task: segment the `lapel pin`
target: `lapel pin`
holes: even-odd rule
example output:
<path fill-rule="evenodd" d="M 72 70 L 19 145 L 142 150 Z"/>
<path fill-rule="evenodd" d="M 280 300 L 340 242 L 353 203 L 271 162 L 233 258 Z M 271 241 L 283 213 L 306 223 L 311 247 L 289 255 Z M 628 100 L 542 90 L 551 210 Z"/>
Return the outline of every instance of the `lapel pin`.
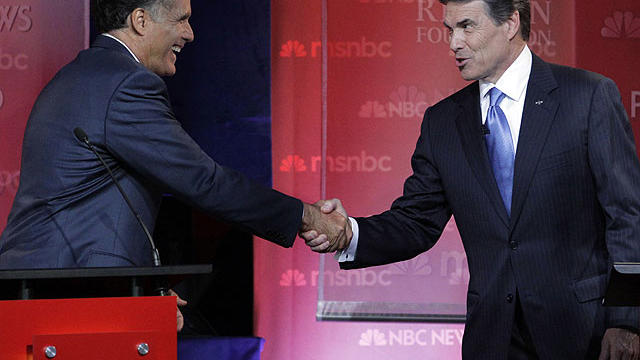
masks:
<path fill-rule="evenodd" d="M 539 105 L 543 104 L 544 101 L 542 100 L 538 100 L 534 103 L 537 105 Z"/>

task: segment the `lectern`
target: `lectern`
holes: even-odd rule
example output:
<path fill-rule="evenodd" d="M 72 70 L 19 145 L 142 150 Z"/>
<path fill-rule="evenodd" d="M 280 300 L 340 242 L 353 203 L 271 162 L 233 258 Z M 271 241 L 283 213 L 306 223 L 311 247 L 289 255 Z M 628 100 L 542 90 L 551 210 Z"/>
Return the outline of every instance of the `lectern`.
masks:
<path fill-rule="evenodd" d="M 150 359 L 175 360 L 177 344 L 176 327 L 176 298 L 171 296 L 153 296 L 156 289 L 171 286 L 187 276 L 210 273 L 212 265 L 190 265 L 184 266 L 117 268 L 98 268 L 15 270 L 0 271 L 0 360 L 40 360 L 59 359 L 63 360 L 112 359 L 124 360 L 133 359 Z"/>

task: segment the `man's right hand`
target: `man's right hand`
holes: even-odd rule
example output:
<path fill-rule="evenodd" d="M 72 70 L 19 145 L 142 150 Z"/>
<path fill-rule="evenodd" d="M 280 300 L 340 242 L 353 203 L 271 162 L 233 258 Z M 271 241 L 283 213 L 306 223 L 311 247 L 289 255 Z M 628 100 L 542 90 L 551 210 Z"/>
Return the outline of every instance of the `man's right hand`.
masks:
<path fill-rule="evenodd" d="M 332 199 L 330 200 L 320 200 L 313 205 L 305 204 L 305 218 L 310 217 L 307 223 L 303 218 L 303 227 L 299 235 L 304 239 L 306 243 L 313 251 L 321 253 L 332 252 L 344 249 L 348 247 L 352 237 L 351 225 L 346 212 L 339 199 Z M 312 222 L 311 217 L 318 219 L 326 218 L 330 224 L 327 231 L 327 225 L 313 226 L 308 222 Z M 322 214 L 317 214 L 319 208 Z M 320 224 L 324 221 L 320 219 Z M 304 225 L 309 223 L 309 226 Z"/>

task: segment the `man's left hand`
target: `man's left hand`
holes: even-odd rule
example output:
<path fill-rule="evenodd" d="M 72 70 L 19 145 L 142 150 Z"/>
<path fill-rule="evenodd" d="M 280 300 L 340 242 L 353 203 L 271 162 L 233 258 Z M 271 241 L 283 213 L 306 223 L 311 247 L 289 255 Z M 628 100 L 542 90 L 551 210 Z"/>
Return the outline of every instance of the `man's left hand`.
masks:
<path fill-rule="evenodd" d="M 179 295 L 172 290 L 170 288 L 169 293 L 170 296 L 175 296 L 177 299 L 177 307 L 178 305 L 177 312 L 177 330 L 179 333 L 182 329 L 184 325 L 184 318 L 179 308 L 180 307 L 187 305 L 187 301 L 181 299 Z"/>
<path fill-rule="evenodd" d="M 606 330 L 601 346 L 601 352 L 598 360 L 636 360 L 640 359 L 640 343 L 638 335 L 628 330 L 620 328 L 611 328 Z"/>
<path fill-rule="evenodd" d="M 329 252 L 334 252 L 338 250 L 342 250 L 348 246 L 353 235 L 349 219 L 339 212 L 321 210 L 321 206 L 324 202 L 320 201 L 312 205 L 304 202 L 304 213 L 301 227 L 299 234 L 305 241 L 307 245 L 311 247 L 313 251 L 324 253 Z"/>

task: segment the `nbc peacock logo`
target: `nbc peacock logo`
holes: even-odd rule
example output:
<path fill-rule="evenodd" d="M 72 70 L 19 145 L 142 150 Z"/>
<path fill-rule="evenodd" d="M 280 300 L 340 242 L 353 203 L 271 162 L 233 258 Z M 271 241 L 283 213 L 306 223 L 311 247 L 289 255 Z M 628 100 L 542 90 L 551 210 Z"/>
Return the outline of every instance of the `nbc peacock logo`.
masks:
<path fill-rule="evenodd" d="M 297 269 L 290 269 L 282 273 L 280 280 L 280 286 L 285 287 L 293 287 L 291 286 L 299 287 L 307 285 L 307 281 L 305 278 L 305 274 Z"/>
<path fill-rule="evenodd" d="M 281 46 L 280 57 L 285 58 L 290 58 L 294 57 L 298 58 L 307 56 L 307 52 L 304 45 L 297 40 L 289 40 Z"/>
<path fill-rule="evenodd" d="M 604 21 L 604 26 L 601 30 L 602 37 L 607 38 L 619 39 L 630 38 L 640 39 L 640 18 L 636 17 L 631 11 L 615 11 L 612 16 L 607 17 Z"/>
<path fill-rule="evenodd" d="M 424 112 L 427 106 L 427 97 L 425 93 L 421 91 L 415 86 L 410 86 L 401 85 L 397 89 L 393 90 L 389 96 L 387 101 L 370 100 L 362 104 L 358 113 L 359 118 L 374 119 L 401 118 L 406 119 L 420 118 Z"/>
<path fill-rule="evenodd" d="M 360 110 L 358 114 L 359 118 L 369 118 L 386 119 L 388 116 L 387 112 L 385 108 L 385 105 L 379 102 L 374 100 L 375 101 L 368 101 L 360 107 Z"/>
<path fill-rule="evenodd" d="M 298 155 L 288 155 L 281 161 L 280 170 L 282 172 L 304 172 L 308 169 L 305 163 L 305 160 Z"/>
<path fill-rule="evenodd" d="M 2 170 L 4 171 L 0 171 L 0 196 L 6 193 L 15 194 L 18 188 L 20 175 L 20 171 L 8 171 Z"/>
<path fill-rule="evenodd" d="M 387 344 L 386 334 L 377 329 L 368 329 L 362 333 L 359 340 L 359 346 L 386 346 Z"/>

